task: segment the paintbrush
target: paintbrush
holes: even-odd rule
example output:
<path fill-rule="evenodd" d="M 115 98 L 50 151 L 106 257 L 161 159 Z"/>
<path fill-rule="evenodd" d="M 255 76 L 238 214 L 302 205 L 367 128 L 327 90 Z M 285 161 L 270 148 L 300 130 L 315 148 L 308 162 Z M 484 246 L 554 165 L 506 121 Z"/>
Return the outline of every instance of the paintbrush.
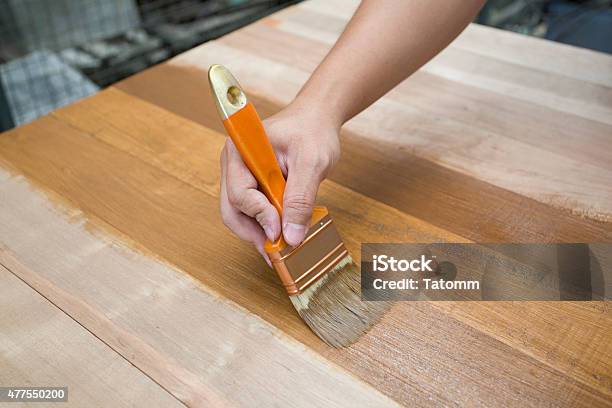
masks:
<path fill-rule="evenodd" d="M 353 343 L 377 321 L 388 307 L 388 303 L 379 301 L 367 302 L 361 301 L 360 274 L 359 269 L 354 263 L 325 207 L 314 207 L 309 229 L 303 242 L 296 247 L 289 246 L 281 236 L 276 242 L 267 241 L 264 248 L 270 259 L 295 308 L 301 317 L 318 336 L 331 346 L 340 347 Z M 258 114 L 233 75 L 224 66 L 214 65 L 209 68 L 209 80 L 213 97 L 226 130 L 247 166 L 258 182 L 259 187 L 282 217 L 282 209 L 285 179 Z"/>

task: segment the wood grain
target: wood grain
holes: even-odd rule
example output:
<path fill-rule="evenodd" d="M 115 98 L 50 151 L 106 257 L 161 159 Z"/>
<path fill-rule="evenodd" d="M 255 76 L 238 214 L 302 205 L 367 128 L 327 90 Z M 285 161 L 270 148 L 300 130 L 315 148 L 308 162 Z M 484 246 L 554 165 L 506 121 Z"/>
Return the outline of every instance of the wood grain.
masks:
<path fill-rule="evenodd" d="M 164 264 L 131 250 L 115 238 L 100 232 L 99 226 L 105 223 L 95 217 L 85 218 L 79 209 L 54 205 L 20 177 L 12 177 L 0 183 L 0 193 L 8 199 L 0 201 L 0 235 L 7 248 L 0 249 L 0 262 L 26 283 L 45 296 L 102 341 L 188 406 L 211 406 L 220 407 L 285 404 L 296 406 L 396 406 L 393 402 L 344 371 L 318 356 L 260 319 Z M 21 366 L 21 362 L 9 355 L 10 366 Z M 138 398 L 139 394 L 123 388 L 130 398 Z M 81 371 L 88 368 L 82 361 L 75 361 Z M 108 373 L 101 369 L 96 374 L 106 377 Z M 76 168 L 63 167 L 63 171 L 70 172 Z M 35 333 L 47 333 L 42 326 Z M 83 157 L 90 157 L 86 148 Z M 83 381 L 82 387 L 92 387 Z M 19 378 L 7 377 L 13 382 Z"/>
<path fill-rule="evenodd" d="M 609 56 L 591 50 L 563 44 L 553 43 L 549 41 L 476 24 L 471 24 L 450 46 L 454 48 L 466 50 L 483 55 L 495 58 L 509 64 L 517 64 L 532 69 L 609 87 L 612 87 L 612 61 Z M 346 21 L 351 17 L 358 4 L 357 0 L 312 0 L 302 3 L 297 6 L 275 14 L 273 18 L 281 22 L 287 15 L 298 19 L 308 11 L 317 15 L 317 18 L 304 18 L 318 33 L 323 29 L 339 31 L 344 25 L 334 24 L 329 24 L 330 20 L 339 18 Z"/>
<path fill-rule="evenodd" d="M 569 335 L 565 343 L 572 351 L 560 351 L 558 360 L 551 360 L 547 354 L 554 345 L 554 336 L 546 335 L 537 324 L 529 325 L 528 333 L 546 341 L 523 344 L 511 336 L 491 337 L 491 329 L 469 319 L 456 320 L 433 305 L 423 304 L 398 304 L 384 321 L 353 348 L 341 351 L 328 350 L 299 321 L 273 275 L 264 266 L 253 249 L 248 251 L 221 226 L 216 211 L 216 190 L 208 185 L 218 178 L 217 166 L 205 167 L 216 160 L 223 136 L 118 91 L 109 90 L 78 105 L 59 111 L 51 117 L 14 132 L 0 142 L 0 156 L 39 185 L 52 190 L 78 207 L 90 218 L 103 220 L 148 252 L 159 256 L 191 274 L 222 296 L 238 303 L 402 403 L 424 405 L 428 401 L 446 404 L 467 404 L 475 399 L 482 405 L 541 405 L 545 400 L 560 405 L 569 404 L 603 405 L 609 395 L 606 353 L 596 362 L 591 354 L 583 363 L 583 373 L 567 368 L 582 342 Z M 366 240 L 435 240 L 438 234 L 452 240 L 464 239 L 356 193 L 328 181 L 321 189 L 321 201 L 330 207 L 351 249 Z M 525 309 L 506 304 L 491 307 L 506 316 L 516 330 L 524 330 Z M 588 320 L 571 319 L 569 324 L 579 333 L 581 326 L 592 327 Z M 189 174 L 206 168 L 208 172 L 203 182 Z M 540 308 L 529 308 L 529 318 L 542 319 Z M 558 386 L 571 390 L 569 401 L 562 397 Z M 501 374 L 495 367 L 503 367 L 510 371 Z M 456 304 L 451 308 L 463 310 L 464 305 Z M 602 313 L 588 308 L 583 313 Z M 356 207 L 346 208 L 346 202 L 352 202 Z M 602 330 L 597 322 L 592 330 Z"/>
<path fill-rule="evenodd" d="M 534 199 L 605 221 L 612 213 L 612 189 L 608 182 L 612 177 L 612 166 L 603 152 L 612 149 L 612 125 L 591 120 L 549 106 L 517 100 L 505 94 L 480 88 L 458 81 L 451 80 L 423 71 L 414 75 L 345 126 L 347 131 L 358 134 L 373 143 L 389 142 L 394 146 L 409 149 L 418 156 Z M 262 25 L 240 30 L 216 42 L 190 51 L 172 60 L 172 64 L 197 68 L 204 71 L 213 63 L 222 61 L 232 69 L 247 90 L 282 106 L 286 105 L 294 96 L 331 45 L 292 37 L 273 28 Z M 595 94 L 589 96 L 592 103 L 603 109 L 602 115 L 612 122 L 612 89 L 607 89 L 603 100 L 598 101 Z M 577 105 L 573 99 L 558 97 L 564 101 L 566 107 Z M 308 58 L 295 56 L 306 51 Z M 562 77 L 553 83 L 563 83 Z M 554 99 L 543 95 L 544 100 Z M 587 105 L 588 112 L 595 111 Z"/>
<path fill-rule="evenodd" d="M 474 241 L 487 242 L 557 242 L 610 241 L 612 223 L 603 223 L 571 215 L 518 194 L 496 187 L 475 177 L 458 173 L 415 155 L 410 147 L 398 146 L 394 143 L 380 140 L 373 142 L 368 138 L 345 130 L 342 142 L 343 155 L 351 160 L 341 160 L 329 178 L 335 182 L 421 219 Z M 205 72 L 196 68 L 166 64 L 156 67 L 121 84 L 119 88 L 209 127 L 223 131 L 208 93 Z M 251 92 L 250 96 L 262 116 L 268 116 L 282 107 L 278 104 Z M 385 179 L 393 174 L 393 183 L 379 183 L 380 179 Z"/>
<path fill-rule="evenodd" d="M 552 61 L 558 62 L 559 55 L 557 46 L 544 41 L 543 46 L 549 50 L 553 48 L 555 55 L 539 67 L 529 67 L 521 64 L 521 59 L 532 58 L 532 55 L 522 55 L 513 50 L 511 61 L 505 61 L 477 51 L 485 50 L 482 44 L 475 43 L 478 49 L 462 47 L 464 37 L 488 35 L 496 39 L 500 36 L 508 36 L 502 31 L 475 25 L 471 25 L 458 41 L 453 43 L 437 57 L 423 67 L 418 75 L 428 72 L 455 82 L 489 90 L 503 95 L 508 99 L 520 99 L 558 110 L 611 124 L 612 116 L 612 87 L 589 82 L 546 70 Z M 302 8 L 297 12 L 291 9 L 276 14 L 258 24 L 247 27 L 236 35 L 225 36 L 222 41 L 225 45 L 233 38 L 234 44 L 239 37 L 244 41 L 237 45 L 248 48 L 250 43 L 264 40 L 259 32 L 266 31 L 275 33 L 276 38 L 265 51 L 268 56 L 270 51 L 277 51 L 277 47 L 282 46 L 282 50 L 277 56 L 281 58 L 289 57 L 291 50 L 296 50 L 292 63 L 318 63 L 329 46 L 335 42 L 346 23 L 346 19 L 333 15 L 328 15 Z M 574 48 L 570 51 L 592 53 L 610 65 L 607 58 L 591 51 Z M 247 32 L 260 38 L 243 39 Z M 493 116 L 492 119 L 502 119 L 506 116 Z M 312 47 L 307 40 L 318 45 L 318 47 Z M 308 48 L 309 53 L 297 52 Z M 517 35 L 509 34 L 511 39 Z M 519 37 L 519 43 L 524 39 Z M 477 34 L 471 34 L 475 30 Z"/>
<path fill-rule="evenodd" d="M 183 407 L 184 405 L 102 342 L 4 267 L 0 265 L 0 357 L 0 385 L 4 387 L 47 386 L 68 387 L 68 402 L 62 406 L 100 406 L 131 407 L 147 401 L 147 405 L 153 407 Z M 34 404 L 18 404 L 15 406 L 38 406 Z"/>
<path fill-rule="evenodd" d="M 612 88 L 594 85 L 548 73 L 511 65 L 492 58 L 450 47 L 382 99 L 392 101 L 417 109 L 407 110 L 408 115 L 415 112 L 428 121 L 439 125 L 441 113 L 445 114 L 446 122 L 457 122 L 472 132 L 480 129 L 559 154 L 583 154 L 571 157 L 591 160 L 604 157 L 592 145 L 611 146 L 608 136 L 612 122 Z M 265 49 L 256 53 L 256 57 L 289 66 L 301 74 L 310 73 L 322 59 L 336 40 L 332 38 L 323 42 L 301 36 L 299 31 L 282 30 L 283 25 L 258 24 L 244 28 L 219 40 L 219 44 L 243 52 L 243 54 L 213 55 L 208 58 L 193 50 L 193 60 L 189 53 L 173 60 L 178 64 L 186 63 L 202 67 L 211 59 L 221 58 L 231 60 L 255 57 L 252 50 L 262 43 L 269 44 Z M 290 86 L 281 93 L 264 88 L 262 94 L 285 103 L 295 92 Z M 287 79 L 277 77 L 271 84 L 286 83 L 293 85 Z M 609 160 L 598 160 L 599 166 L 610 167 Z M 209 53 L 214 52 L 214 47 L 201 47 Z M 407 116 L 405 121 L 414 122 L 414 118 Z M 265 87 L 268 81 L 260 81 Z M 202 62 L 193 64 L 194 59 Z"/>
<path fill-rule="evenodd" d="M 209 142 L 217 138 L 217 151 L 221 146 L 221 141 L 216 133 L 198 134 L 195 126 L 185 133 L 185 138 L 177 142 L 173 139 L 168 142 L 167 132 L 162 128 L 162 123 L 170 121 L 164 116 L 163 111 L 158 112 L 155 108 L 125 97 L 120 93 L 108 92 L 106 100 L 100 98 L 99 102 L 90 106 L 81 105 L 80 110 L 73 112 L 73 107 L 60 111 L 57 115 L 75 125 L 86 126 L 87 121 L 97 117 L 91 122 L 104 123 L 103 116 L 116 118 L 115 125 L 119 124 L 122 128 L 129 129 L 129 137 L 122 137 L 115 133 L 109 136 L 103 130 L 97 134 L 107 142 L 122 147 L 152 163 L 156 162 L 161 166 L 168 169 L 170 162 L 164 165 L 162 157 L 176 157 L 180 152 L 180 146 L 189 146 L 194 160 L 204 160 L 211 151 L 210 147 L 196 147 L 197 141 L 206 138 Z M 441 230 L 425 224 L 415 224 L 415 219 L 404 216 L 392 223 L 409 225 L 409 229 L 419 230 L 419 234 L 406 235 L 401 233 L 401 228 L 388 229 L 379 227 L 392 212 L 374 202 L 360 200 L 349 190 L 346 195 L 340 195 L 342 201 L 355 203 L 357 208 L 380 208 L 380 211 L 370 211 L 374 219 L 380 218 L 379 223 L 373 224 L 367 221 L 368 215 L 347 227 L 344 235 L 348 240 L 350 249 L 356 252 L 358 243 L 369 239 L 373 241 L 386 240 L 408 241 L 417 240 L 422 242 L 435 240 L 436 235 L 438 240 L 455 241 L 465 241 L 460 236 L 443 234 Z M 490 306 L 499 313 L 508 313 L 508 318 L 520 320 L 525 312 L 522 308 L 516 308 L 514 314 L 512 306 L 496 304 Z M 135 115 L 129 113 L 129 106 L 135 108 L 139 105 L 142 110 L 154 110 L 157 114 L 141 116 L 150 118 L 142 121 L 132 119 Z M 331 204 L 323 201 L 335 211 L 341 226 L 349 222 L 342 217 L 347 210 L 340 202 Z M 180 162 L 186 164 L 181 171 L 176 164 L 173 170 L 178 177 L 184 178 L 191 167 L 189 156 L 181 155 L 185 159 Z M 329 189 L 324 188 L 321 194 L 322 201 L 338 195 L 338 188 L 332 183 L 327 183 L 334 187 Z M 541 321 L 543 313 L 550 313 L 550 307 L 544 307 L 542 311 L 537 306 L 531 311 L 535 322 Z M 154 154 L 142 153 L 147 151 L 146 145 L 159 146 L 160 150 Z M 604 385 L 608 377 L 603 368 L 599 373 Z M 593 312 L 593 320 L 597 321 L 602 313 L 596 308 Z M 602 354 L 600 364 L 608 360 L 609 350 Z M 575 339 L 581 343 L 579 350 L 585 347 L 583 340 Z M 558 313 L 558 319 L 564 319 L 564 313 Z M 592 347 L 601 347 L 600 343 L 595 343 Z M 529 330 L 535 330 L 536 325 L 531 325 Z M 152 119 L 154 117 L 159 118 L 159 124 Z M 366 230 L 358 229 L 362 225 L 366 226 Z M 542 360 L 546 361 L 545 354 L 541 354 Z M 358 216 L 351 211 L 351 218 Z M 359 239 L 352 238 L 358 233 Z M 544 331 L 536 336 L 544 336 Z M 425 233 L 429 229 L 429 236 Z M 375 234 L 372 229 L 378 230 Z M 89 107 L 89 113 L 85 112 Z M 215 160 L 214 156 L 209 160 Z M 457 306 L 460 310 L 463 306 Z M 588 378 L 587 374 L 582 378 Z"/>
<path fill-rule="evenodd" d="M 569 76 L 568 72 L 559 73 L 555 67 L 567 65 L 572 51 L 576 60 L 588 55 L 608 67 L 612 66 L 612 57 L 537 40 L 538 49 L 545 48 L 547 56 L 556 51 L 557 58 L 550 58 L 537 69 L 520 63 L 525 59 L 534 59 L 534 54 L 514 52 L 515 63 L 452 45 L 437 58 L 347 125 L 346 129 L 373 143 L 388 141 L 394 150 L 399 146 L 418 156 L 517 193 L 596 220 L 610 221 L 612 194 L 609 181 L 612 177 L 612 168 L 606 153 L 612 148 L 612 87 Z M 341 15 L 333 17 L 321 11 L 327 9 L 319 1 L 274 14 L 273 20 L 250 26 L 175 58 L 170 64 L 204 70 L 211 64 L 222 61 L 236 72 L 248 91 L 280 107 L 289 102 L 333 43 L 346 21 Z M 191 99 L 173 97 L 157 103 L 175 111 L 197 108 L 199 104 L 183 108 Z M 150 86 L 139 88 L 135 77 L 120 86 L 146 99 Z M 488 37 L 502 39 L 518 37 L 513 43 L 521 42 L 520 36 L 480 27 L 466 30 L 487 31 Z M 170 95 L 162 90 L 169 75 L 165 69 L 163 79 L 156 79 L 153 93 Z M 514 45 L 509 50 L 518 51 Z"/>
<path fill-rule="evenodd" d="M 337 350 L 326 347 L 298 318 L 277 279 L 254 250 L 231 235 L 221 223 L 218 211 L 218 158 L 225 136 L 209 94 L 206 73 L 209 63 L 225 63 L 236 73 L 263 117 L 274 113 L 286 105 L 333 43 L 357 4 L 356 0 L 309 0 L 137 75 L 95 96 L 0 136 L 0 179 L 0 262 L 26 283 L 55 305 L 38 297 L 30 316 L 46 316 L 39 303 L 78 322 L 90 340 L 77 350 L 107 350 L 96 362 L 115 357 L 134 366 L 120 377 L 138 383 L 122 404 L 153 386 L 155 396 L 190 406 L 314 405 L 499 406 L 612 406 L 612 312 L 607 302 L 406 302 L 396 304 L 379 325 L 349 349 Z M 345 127 L 342 140 L 343 159 L 319 191 L 318 202 L 328 206 L 351 252 L 358 259 L 361 242 L 612 242 L 611 193 L 612 58 L 602 54 L 472 25 L 449 49 Z M 0 286 L 12 303 L 28 305 L 33 296 L 20 297 L 26 284 Z M 52 335 L 55 351 L 64 335 L 53 325 L 40 326 L 37 336 Z M 35 379 L 19 371 L 15 355 L 8 354 L 11 378 Z M 70 377 L 48 368 L 45 379 Z M 37 348 L 30 361 L 51 358 Z M 10 332 L 9 341 L 18 345 L 23 334 Z M 78 392 L 91 388 L 86 374 Z M 62 322 L 70 336 L 80 333 Z M 103 394 L 82 397 L 103 401 Z M 113 386 L 102 368 L 99 375 Z"/>

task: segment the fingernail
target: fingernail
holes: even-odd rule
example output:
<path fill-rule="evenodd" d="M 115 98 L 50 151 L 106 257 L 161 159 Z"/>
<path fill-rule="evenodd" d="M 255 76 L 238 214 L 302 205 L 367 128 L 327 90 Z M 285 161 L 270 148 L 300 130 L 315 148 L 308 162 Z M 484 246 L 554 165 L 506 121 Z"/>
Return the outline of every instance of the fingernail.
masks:
<path fill-rule="evenodd" d="M 269 240 L 273 242 L 275 238 L 275 236 L 272 227 L 269 225 L 264 225 L 263 228 L 267 238 Z"/>
<path fill-rule="evenodd" d="M 283 230 L 284 237 L 286 241 L 289 245 L 294 246 L 298 245 L 304 238 L 306 231 L 306 226 L 293 223 L 285 223 Z"/>

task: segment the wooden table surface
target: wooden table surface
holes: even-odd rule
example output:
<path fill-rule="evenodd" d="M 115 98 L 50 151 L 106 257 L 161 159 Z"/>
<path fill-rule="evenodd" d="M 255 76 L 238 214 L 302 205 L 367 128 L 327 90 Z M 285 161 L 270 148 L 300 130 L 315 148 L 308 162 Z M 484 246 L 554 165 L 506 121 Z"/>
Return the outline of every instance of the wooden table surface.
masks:
<path fill-rule="evenodd" d="M 264 117 L 287 105 L 339 34 L 358 2 L 345 0 L 310 0 L 273 15 L 218 40 L 209 42 L 88 98 L 0 136 L 0 385 L 68 386 L 71 406 L 394 406 L 612 406 L 612 313 L 608 302 L 397 302 L 374 329 L 351 347 L 339 350 L 326 347 L 298 318 L 277 279 L 250 246 L 239 241 L 222 225 L 218 211 L 219 154 L 225 138 L 208 92 L 206 70 L 211 63 L 222 63 L 234 71 Z M 328 206 L 356 259 L 362 242 L 612 242 L 612 56 L 473 25 L 441 55 L 344 127 L 342 139 L 343 157 L 330 178 L 322 184 L 317 201 Z"/>

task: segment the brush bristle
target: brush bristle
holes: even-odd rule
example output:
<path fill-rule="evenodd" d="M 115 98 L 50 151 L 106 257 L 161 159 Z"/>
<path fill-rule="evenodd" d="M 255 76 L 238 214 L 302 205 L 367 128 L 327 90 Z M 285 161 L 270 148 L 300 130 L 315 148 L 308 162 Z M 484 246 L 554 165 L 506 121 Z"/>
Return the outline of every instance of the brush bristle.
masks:
<path fill-rule="evenodd" d="M 391 303 L 380 301 L 361 301 L 361 294 L 360 271 L 349 255 L 331 271 L 300 294 L 289 296 L 295 308 L 301 317 L 315 333 L 328 344 L 334 347 L 346 347 L 354 342 L 379 320 L 384 313 L 389 307 Z"/>

